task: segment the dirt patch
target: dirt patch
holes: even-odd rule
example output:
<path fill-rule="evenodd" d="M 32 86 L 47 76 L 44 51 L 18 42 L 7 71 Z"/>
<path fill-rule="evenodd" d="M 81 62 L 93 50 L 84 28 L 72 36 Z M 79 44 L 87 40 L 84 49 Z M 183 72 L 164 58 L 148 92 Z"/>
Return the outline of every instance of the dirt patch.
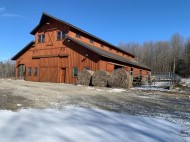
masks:
<path fill-rule="evenodd" d="M 32 101 L 26 98 L 25 97 L 12 95 L 12 94 L 11 90 L 5 89 L 0 89 L 0 109 L 4 110 L 8 110 L 17 111 L 19 109 L 24 108 L 28 108 L 35 107 L 31 104 L 33 104 Z"/>

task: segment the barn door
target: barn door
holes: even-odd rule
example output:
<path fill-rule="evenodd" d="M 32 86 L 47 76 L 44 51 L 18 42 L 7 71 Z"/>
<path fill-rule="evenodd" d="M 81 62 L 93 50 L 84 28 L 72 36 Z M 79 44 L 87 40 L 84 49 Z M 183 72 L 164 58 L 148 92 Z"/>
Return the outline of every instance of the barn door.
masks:
<path fill-rule="evenodd" d="M 41 58 L 40 61 L 40 82 L 57 82 L 58 80 L 57 81 L 58 69 L 58 59 L 56 58 Z"/>
<path fill-rule="evenodd" d="M 46 40 L 47 38 L 46 45 L 49 46 L 53 46 L 54 34 L 54 32 L 53 31 L 50 31 L 46 32 Z"/>
<path fill-rule="evenodd" d="M 62 68 L 61 71 L 61 83 L 65 83 L 66 77 L 66 68 Z"/>
<path fill-rule="evenodd" d="M 48 80 L 48 67 L 41 67 L 40 70 L 40 81 L 43 82 L 48 82 L 49 78 Z"/>
<path fill-rule="evenodd" d="M 25 65 L 19 65 L 18 68 L 18 79 L 21 80 L 25 80 L 26 74 L 26 69 Z"/>

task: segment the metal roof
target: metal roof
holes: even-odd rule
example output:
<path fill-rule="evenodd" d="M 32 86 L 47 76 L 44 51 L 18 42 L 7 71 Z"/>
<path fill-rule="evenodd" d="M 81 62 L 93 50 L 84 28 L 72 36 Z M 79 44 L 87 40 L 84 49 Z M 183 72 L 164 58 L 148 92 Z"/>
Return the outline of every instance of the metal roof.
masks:
<path fill-rule="evenodd" d="M 146 66 L 135 61 L 132 61 L 126 58 L 113 53 L 102 49 L 97 47 L 83 42 L 71 37 L 67 35 L 66 37 L 72 41 L 90 50 L 103 57 L 110 58 L 108 59 L 113 59 L 124 63 L 130 65 L 143 68 L 144 69 L 152 70 L 150 68 Z"/>
<path fill-rule="evenodd" d="M 51 18 L 64 24 L 69 26 L 70 27 L 83 33 L 96 39 L 97 40 L 98 40 L 112 47 L 125 53 L 134 57 L 136 56 L 134 55 L 133 54 L 126 51 L 112 44 L 108 43 L 108 42 L 97 37 L 77 27 L 69 23 L 59 19 L 55 17 L 43 12 L 41 19 L 39 23 L 30 33 L 30 34 L 34 35 L 40 27 L 40 26 L 44 24 L 48 18 Z"/>

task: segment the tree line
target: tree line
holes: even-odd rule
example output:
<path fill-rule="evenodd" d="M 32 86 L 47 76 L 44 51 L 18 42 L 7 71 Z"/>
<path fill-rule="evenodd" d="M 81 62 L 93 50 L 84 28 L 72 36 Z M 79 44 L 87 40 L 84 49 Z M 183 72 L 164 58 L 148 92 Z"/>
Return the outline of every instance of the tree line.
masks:
<path fill-rule="evenodd" d="M 5 60 L 7 61 L 0 61 L 0 78 L 10 78 L 15 77 L 15 62 L 10 60 Z"/>
<path fill-rule="evenodd" d="M 157 72 L 173 72 L 181 76 L 182 77 L 189 77 L 190 75 L 190 38 L 186 39 L 177 33 L 176 33 L 171 36 L 170 40 L 166 41 L 158 41 L 154 42 L 152 41 L 144 42 L 143 44 L 135 43 L 136 42 L 130 43 L 120 43 L 119 46 L 121 48 L 136 55 L 136 60 L 139 62 L 148 66 L 152 69 L 152 73 Z"/>

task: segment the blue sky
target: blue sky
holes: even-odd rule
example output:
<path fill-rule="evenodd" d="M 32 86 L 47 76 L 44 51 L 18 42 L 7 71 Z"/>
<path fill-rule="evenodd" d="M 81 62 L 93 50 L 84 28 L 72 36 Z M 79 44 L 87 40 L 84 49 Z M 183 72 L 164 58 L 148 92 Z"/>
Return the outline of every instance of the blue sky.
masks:
<path fill-rule="evenodd" d="M 41 17 L 42 12 L 45 12 L 58 18 L 68 22 L 117 46 L 121 42 L 137 42 L 142 43 L 145 41 L 169 40 L 172 34 L 177 32 L 186 38 L 190 36 L 190 0 L 53 0 L 0 0 L 0 60 L 9 59 L 34 38 L 33 36 L 28 33 L 38 24 Z"/>

